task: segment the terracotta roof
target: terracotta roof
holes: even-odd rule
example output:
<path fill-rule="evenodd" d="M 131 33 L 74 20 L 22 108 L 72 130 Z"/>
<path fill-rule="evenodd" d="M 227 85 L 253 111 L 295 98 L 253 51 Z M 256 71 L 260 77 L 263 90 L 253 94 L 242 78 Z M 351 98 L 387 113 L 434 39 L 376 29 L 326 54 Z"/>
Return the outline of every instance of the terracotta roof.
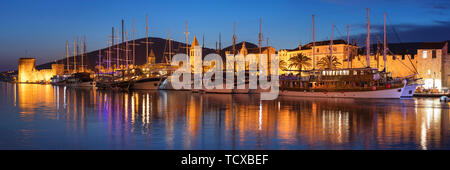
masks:
<path fill-rule="evenodd" d="M 419 49 L 442 49 L 445 45 L 448 42 L 424 42 L 420 47 Z"/>
<path fill-rule="evenodd" d="M 407 43 L 388 43 L 388 49 L 394 54 L 400 55 L 405 54 L 417 54 L 417 50 L 420 49 L 441 49 L 445 47 L 446 42 L 411 42 Z M 371 51 L 372 55 L 375 51 L 378 51 L 382 53 L 382 44 L 372 44 L 371 47 Z M 365 55 L 365 47 L 363 47 L 358 49 L 360 55 Z"/>
<path fill-rule="evenodd" d="M 326 40 L 328 41 L 319 41 L 315 42 L 315 46 L 319 46 L 330 45 L 331 40 Z M 311 42 L 307 44 L 302 46 L 301 48 L 302 50 L 307 49 L 312 49 L 313 45 L 313 42 Z M 334 45 L 339 44 L 347 44 L 347 42 L 343 40 L 333 40 L 333 43 Z M 283 50 L 290 51 L 297 51 L 299 50 L 298 46 L 297 48 L 291 49 L 285 49 Z"/>
<path fill-rule="evenodd" d="M 192 43 L 191 48 L 197 46 L 199 46 L 199 44 L 197 40 L 196 36 L 194 36 L 194 39 Z"/>

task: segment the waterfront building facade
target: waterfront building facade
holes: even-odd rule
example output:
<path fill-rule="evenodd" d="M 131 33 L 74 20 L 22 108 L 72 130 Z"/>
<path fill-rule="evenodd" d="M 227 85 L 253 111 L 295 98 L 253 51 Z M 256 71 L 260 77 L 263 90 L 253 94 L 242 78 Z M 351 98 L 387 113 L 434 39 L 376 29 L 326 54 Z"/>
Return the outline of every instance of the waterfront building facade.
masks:
<path fill-rule="evenodd" d="M 388 44 L 388 48 L 385 63 L 383 55 L 383 44 L 374 44 L 371 46 L 370 65 L 371 68 L 377 68 L 381 71 L 386 70 L 392 77 L 397 78 L 412 76 L 423 79 L 423 84 L 422 89 L 433 89 L 436 91 L 444 91 L 448 89 L 450 85 L 450 58 L 448 46 L 448 42 L 420 42 L 416 43 L 396 43 Z M 350 45 L 350 63 L 347 62 L 347 45 L 345 41 L 339 40 L 333 41 L 333 54 L 341 64 L 336 68 L 362 68 L 367 67 L 367 58 L 365 52 L 365 47 L 359 48 L 355 45 Z M 285 62 L 288 67 L 291 63 L 290 58 L 301 53 L 311 59 L 311 66 L 306 66 L 301 70 L 311 70 L 313 66 L 312 63 L 312 51 L 310 47 L 311 43 L 291 50 L 282 50 L 278 51 L 281 60 Z M 322 69 L 317 66 L 317 62 L 322 58 L 330 55 L 330 48 L 329 41 L 316 42 L 316 69 Z M 298 68 L 288 68 L 284 70 L 279 69 L 280 74 L 298 74 Z"/>
<path fill-rule="evenodd" d="M 292 57 L 299 55 L 300 53 L 306 56 L 311 59 L 310 62 L 310 66 L 302 67 L 302 70 L 312 70 L 314 66 L 313 61 L 313 49 L 314 47 L 315 65 L 316 65 L 315 69 L 321 69 L 317 63 L 323 58 L 325 58 L 331 55 L 330 45 L 331 41 L 321 41 L 319 42 L 315 42 L 315 48 L 312 42 L 303 46 L 300 44 L 298 48 L 292 49 L 283 49 L 278 51 L 279 59 L 285 62 L 288 68 L 285 70 L 279 69 L 279 74 L 291 74 L 289 73 L 297 74 L 299 71 L 289 71 L 292 70 L 298 70 L 298 68 L 289 67 L 292 63 L 288 60 Z M 348 56 L 352 57 L 356 55 L 358 51 L 358 47 L 352 44 L 348 45 L 344 40 L 333 40 L 332 55 L 337 58 L 337 60 L 340 64 L 337 65 L 337 68 L 347 68 L 348 64 L 353 65 L 352 64 L 352 59 L 349 64 L 347 60 Z"/>

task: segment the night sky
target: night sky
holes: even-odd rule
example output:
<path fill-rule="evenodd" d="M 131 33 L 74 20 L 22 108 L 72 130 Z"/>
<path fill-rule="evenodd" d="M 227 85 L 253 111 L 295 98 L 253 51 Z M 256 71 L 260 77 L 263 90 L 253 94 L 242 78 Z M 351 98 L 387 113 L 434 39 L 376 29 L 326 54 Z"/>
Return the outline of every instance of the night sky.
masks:
<path fill-rule="evenodd" d="M 136 21 L 136 38 L 141 38 L 145 36 L 145 14 L 149 13 L 150 27 L 150 36 L 155 37 L 167 38 L 170 27 L 173 40 L 184 42 L 185 21 L 189 22 L 190 42 L 196 34 L 202 45 L 201 36 L 205 35 L 205 47 L 214 48 L 220 31 L 222 35 L 222 43 L 227 46 L 232 44 L 233 22 L 236 21 L 236 29 L 238 41 L 246 41 L 257 43 L 259 23 L 259 17 L 262 17 L 262 29 L 264 38 L 269 38 L 271 45 L 278 49 L 293 48 L 297 47 L 299 43 L 304 44 L 312 41 L 312 14 L 316 14 L 316 41 L 330 39 L 333 20 L 336 26 L 335 39 L 346 35 L 346 25 L 350 24 L 351 37 L 361 43 L 364 42 L 366 27 L 366 8 L 370 8 L 371 29 L 382 38 L 383 11 L 388 14 L 388 30 L 389 42 L 410 42 L 441 41 L 450 40 L 450 1 L 446 0 L 425 1 L 413 0 L 384 0 L 375 2 L 367 0 L 321 0 L 317 1 L 281 0 L 220 0 L 189 0 L 183 1 L 171 0 L 167 1 L 145 0 L 122 1 L 104 0 L 1 0 L 0 5 L 0 71 L 5 71 L 17 68 L 17 58 L 28 56 L 37 58 L 37 64 L 60 59 L 64 52 L 66 40 L 72 41 L 73 36 L 87 36 L 88 51 L 105 47 L 108 35 L 111 31 L 111 27 L 120 28 L 121 24 L 121 19 L 125 19 L 126 29 L 131 31 L 133 17 Z"/>

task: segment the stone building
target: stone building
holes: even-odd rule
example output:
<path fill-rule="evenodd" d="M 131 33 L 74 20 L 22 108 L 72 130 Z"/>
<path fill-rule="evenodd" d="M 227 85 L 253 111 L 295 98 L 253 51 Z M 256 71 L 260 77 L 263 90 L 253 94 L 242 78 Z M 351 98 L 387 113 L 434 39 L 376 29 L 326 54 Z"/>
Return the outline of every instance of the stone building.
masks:
<path fill-rule="evenodd" d="M 422 78 L 424 84 L 421 88 L 428 89 L 436 89 L 440 91 L 448 89 L 450 85 L 450 59 L 448 49 L 448 42 L 421 42 L 419 43 L 393 43 L 388 45 L 388 53 L 386 56 L 386 68 L 387 72 L 390 72 L 392 77 L 404 77 L 412 75 L 417 78 Z M 376 45 L 372 45 L 370 59 L 371 63 L 370 64 L 372 68 L 377 68 L 380 70 L 384 70 L 384 62 L 382 52 L 382 47 Z M 361 48 L 359 55 L 356 56 L 352 62 L 355 68 L 367 67 L 366 61 L 365 48 Z"/>
<path fill-rule="evenodd" d="M 348 54 L 351 56 L 356 56 L 358 47 L 355 45 L 347 45 L 347 42 L 343 40 L 333 40 L 333 50 L 332 55 L 336 57 L 340 63 L 337 68 L 347 68 L 348 64 L 347 60 Z M 313 43 L 310 43 L 303 46 L 300 44 L 298 48 L 292 49 L 283 49 L 278 51 L 279 59 L 284 61 L 288 67 L 291 63 L 289 60 L 291 57 L 296 56 L 301 53 L 305 55 L 311 59 L 311 66 L 305 67 L 301 69 L 306 70 L 313 70 Z M 330 46 L 331 41 L 320 41 L 315 43 L 315 54 L 316 69 L 320 69 L 316 64 L 323 58 L 331 55 Z M 279 72 L 281 74 L 293 73 L 295 74 L 299 72 L 294 71 L 284 71 L 280 69 Z M 298 68 L 288 68 L 288 70 L 295 70 Z M 350 52 L 347 52 L 348 47 Z"/>
<path fill-rule="evenodd" d="M 257 67 L 259 68 L 260 62 L 259 64 L 260 60 L 259 58 L 261 53 L 262 54 L 269 58 L 267 58 L 267 63 L 268 69 L 266 73 L 267 76 L 269 71 L 270 73 L 270 66 L 272 58 L 271 56 L 275 55 L 276 53 L 276 49 L 270 46 L 266 47 L 261 47 L 261 50 L 259 47 L 251 48 L 247 48 L 245 44 L 246 44 L 245 40 L 242 44 L 241 49 L 236 49 L 237 54 L 235 55 L 241 54 L 245 57 L 246 57 L 250 54 L 252 54 L 256 56 Z M 233 54 L 233 51 L 225 51 L 225 56 L 229 56 L 229 55 Z M 245 68 L 247 71 L 249 68 L 249 66 L 247 62 Z"/>
<path fill-rule="evenodd" d="M 450 85 L 450 57 L 449 53 L 448 42 L 417 42 L 413 43 L 389 43 L 386 58 L 386 65 L 383 58 L 383 44 L 375 44 L 371 45 L 370 68 L 377 68 L 381 71 L 385 69 L 394 78 L 399 78 L 413 75 L 417 78 L 422 78 L 424 84 L 421 88 L 428 89 L 436 89 L 440 91 L 448 89 Z M 347 62 L 347 45 L 345 41 L 341 40 L 333 40 L 333 56 L 336 56 L 341 65 L 337 68 L 360 68 L 367 67 L 366 48 L 359 48 L 355 45 L 350 45 L 350 63 Z M 311 49 L 312 43 L 290 50 L 278 50 L 279 58 L 284 61 L 289 65 L 289 58 L 297 55 L 301 53 L 311 58 L 311 66 L 302 69 L 305 70 L 312 70 L 312 51 Z M 316 69 L 321 69 L 317 66 L 317 62 L 323 57 L 330 56 L 330 41 L 323 41 L 321 42 L 316 42 Z M 280 70 L 280 74 L 287 73 L 293 73 L 297 75 L 298 71 L 284 71 Z M 296 70 L 296 68 L 288 68 L 291 70 Z"/>
<path fill-rule="evenodd" d="M 450 86 L 450 59 L 448 55 L 448 42 L 436 42 L 434 43 L 424 43 L 417 51 L 418 56 L 417 58 L 418 62 L 417 69 L 418 67 L 418 72 L 420 76 L 424 81 L 424 88 L 429 89 L 433 89 L 435 88 L 439 90 L 446 89 Z"/>
<path fill-rule="evenodd" d="M 203 63 L 202 58 L 202 48 L 199 44 L 197 39 L 195 35 L 193 41 L 189 50 L 189 61 L 191 65 L 192 72 L 195 73 L 201 73 L 202 71 L 202 69 L 200 69 L 194 70 L 194 65 L 196 64 L 201 67 L 197 67 L 199 68 L 202 68 Z"/>
<path fill-rule="evenodd" d="M 35 58 L 20 58 L 18 62 L 18 77 L 17 81 L 20 83 L 32 83 L 49 82 L 52 76 L 57 75 L 57 74 L 62 75 L 64 72 L 64 65 L 62 64 L 52 64 L 52 69 L 45 69 L 37 70 L 35 67 L 35 62 L 36 62 Z"/>

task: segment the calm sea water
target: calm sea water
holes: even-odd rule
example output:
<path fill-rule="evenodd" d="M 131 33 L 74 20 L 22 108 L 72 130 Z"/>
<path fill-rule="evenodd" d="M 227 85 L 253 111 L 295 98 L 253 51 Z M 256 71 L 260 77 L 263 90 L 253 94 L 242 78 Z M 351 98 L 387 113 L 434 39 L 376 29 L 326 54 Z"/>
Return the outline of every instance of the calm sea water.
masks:
<path fill-rule="evenodd" d="M 449 105 L 434 98 L 421 98 L 394 100 L 305 98 L 281 97 L 273 101 L 260 101 L 257 95 L 200 94 L 188 92 L 170 91 L 138 91 L 129 93 L 86 89 L 73 89 L 48 85 L 18 84 L 0 83 L 0 149 L 164 149 L 322 149 L 450 149 L 450 130 Z"/>

